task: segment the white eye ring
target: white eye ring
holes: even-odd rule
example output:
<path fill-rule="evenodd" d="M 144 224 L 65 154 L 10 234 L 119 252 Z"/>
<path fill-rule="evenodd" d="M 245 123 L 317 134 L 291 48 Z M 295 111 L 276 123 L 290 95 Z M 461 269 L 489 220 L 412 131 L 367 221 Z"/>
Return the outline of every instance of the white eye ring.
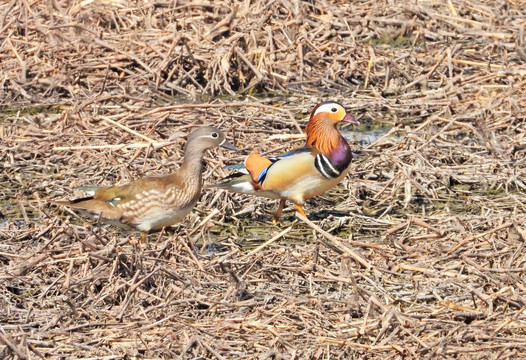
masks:
<path fill-rule="evenodd" d="M 314 114 L 315 115 L 316 115 L 322 112 L 328 112 L 335 113 L 339 110 L 340 106 L 338 104 L 332 103 L 328 103 L 320 106 L 318 108 Z"/>
<path fill-rule="evenodd" d="M 219 137 L 219 134 L 217 132 L 213 132 L 211 135 L 212 139 L 213 137 L 214 139 Z"/>

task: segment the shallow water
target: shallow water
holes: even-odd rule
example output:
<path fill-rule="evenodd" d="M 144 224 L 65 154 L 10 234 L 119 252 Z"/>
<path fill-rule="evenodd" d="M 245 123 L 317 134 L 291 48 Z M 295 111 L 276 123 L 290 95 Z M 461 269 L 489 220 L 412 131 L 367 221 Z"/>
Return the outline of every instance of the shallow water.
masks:
<path fill-rule="evenodd" d="M 345 127 L 340 130 L 341 134 L 351 143 L 359 145 L 363 147 L 367 147 L 379 139 L 387 133 L 392 127 L 392 125 L 385 123 L 368 123 L 357 126 Z"/>

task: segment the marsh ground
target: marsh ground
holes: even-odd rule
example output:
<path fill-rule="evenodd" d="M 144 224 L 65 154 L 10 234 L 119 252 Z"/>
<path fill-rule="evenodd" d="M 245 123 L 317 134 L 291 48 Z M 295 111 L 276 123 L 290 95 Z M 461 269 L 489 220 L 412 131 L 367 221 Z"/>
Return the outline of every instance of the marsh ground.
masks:
<path fill-rule="evenodd" d="M 465 1 L 374 2 L 310 1 L 125 2 L 127 1 L 70 1 L 67 5 L 53 1 L 0 3 L 0 105 L 0 261 L 0 358 L 256 359 L 423 359 L 514 359 L 526 356 L 525 224 L 526 80 L 524 30 L 526 14 L 521 2 Z M 147 244 L 137 244 L 137 235 L 98 225 L 46 203 L 46 199 L 74 198 L 73 186 L 122 183 L 147 175 L 168 173 L 181 159 L 185 136 L 198 124 L 219 125 L 239 148 L 274 154 L 303 144 L 289 135 L 300 134 L 315 103 L 328 98 L 341 101 L 364 125 L 344 130 L 357 151 L 350 175 L 337 188 L 305 204 L 312 226 L 296 218 L 290 207 L 278 226 L 270 222 L 276 202 L 206 189 L 193 214 L 171 232 L 149 234 Z M 225 166 L 242 162 L 245 154 L 218 149 L 208 153 L 205 182 L 212 183 L 229 173 Z M 275 242 L 259 250 L 253 249 L 283 232 Z"/>

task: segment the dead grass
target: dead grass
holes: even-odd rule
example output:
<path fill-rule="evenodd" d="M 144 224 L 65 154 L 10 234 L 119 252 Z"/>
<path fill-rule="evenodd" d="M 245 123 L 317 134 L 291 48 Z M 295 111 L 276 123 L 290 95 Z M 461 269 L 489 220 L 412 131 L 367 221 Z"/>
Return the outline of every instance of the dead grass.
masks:
<path fill-rule="evenodd" d="M 115 1 L 12 1 L 0 5 L 0 211 L 5 217 L 0 225 L 0 358 L 118 358 L 371 359 L 514 359 L 526 356 L 525 240 L 526 160 L 524 9 L 520 2 L 466 1 L 391 2 L 297 1 L 137 2 Z M 339 187 L 305 205 L 311 224 L 295 219 L 289 207 L 280 226 L 269 223 L 276 202 L 206 190 L 194 212 L 174 232 L 150 234 L 147 245 L 138 245 L 133 235 L 85 221 L 73 214 L 46 204 L 47 198 L 74 198 L 72 186 L 116 183 L 171 171 L 181 159 L 185 136 L 197 125 L 212 124 L 222 127 L 236 146 L 265 153 L 278 153 L 300 145 L 302 140 L 281 140 L 271 135 L 298 134 L 304 127 L 307 115 L 319 99 L 337 99 L 365 123 L 386 122 L 392 131 L 371 144 L 359 146 L 351 174 Z M 223 166 L 241 162 L 245 155 L 220 149 L 208 154 L 205 181 L 210 184 L 228 173 Z M 273 243 L 249 252 L 274 237 Z"/>

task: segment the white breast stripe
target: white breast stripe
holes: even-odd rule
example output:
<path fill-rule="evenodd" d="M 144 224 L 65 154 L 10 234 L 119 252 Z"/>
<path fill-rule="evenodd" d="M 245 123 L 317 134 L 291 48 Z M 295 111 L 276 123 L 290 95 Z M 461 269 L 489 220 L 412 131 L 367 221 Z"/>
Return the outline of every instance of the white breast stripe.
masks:
<path fill-rule="evenodd" d="M 319 154 L 323 161 L 330 170 L 334 176 L 332 177 L 336 177 L 340 175 L 340 172 L 335 169 L 330 161 L 325 155 L 321 154 Z"/>
<path fill-rule="evenodd" d="M 321 161 L 318 154 L 315 159 L 315 166 L 316 168 L 323 176 L 327 178 L 331 178 L 325 171 L 325 170 L 321 164 Z"/>
<path fill-rule="evenodd" d="M 329 178 L 334 178 L 338 177 L 341 173 L 334 168 L 330 161 L 326 156 L 322 154 L 317 154 L 315 160 L 315 166 L 318 171 L 325 177 L 331 179 Z"/>

